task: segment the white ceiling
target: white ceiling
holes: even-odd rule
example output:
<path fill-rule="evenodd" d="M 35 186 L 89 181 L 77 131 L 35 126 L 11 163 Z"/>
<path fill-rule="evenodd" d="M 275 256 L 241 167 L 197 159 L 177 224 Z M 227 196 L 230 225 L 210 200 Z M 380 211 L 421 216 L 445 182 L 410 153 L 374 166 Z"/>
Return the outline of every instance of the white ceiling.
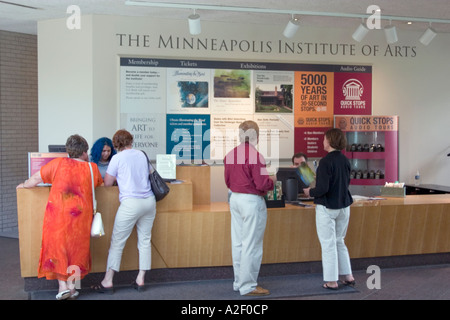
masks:
<path fill-rule="evenodd" d="M 145 16 L 166 19 L 176 19 L 185 20 L 192 11 L 188 9 L 160 8 L 124 5 L 126 0 L 0 0 L 0 30 L 33 34 L 37 34 L 37 21 L 50 19 L 70 17 L 66 9 L 71 5 L 78 5 L 82 15 L 93 14 L 133 16 Z M 151 2 L 215 5 L 279 9 L 301 11 L 365 14 L 369 5 L 376 5 L 380 7 L 382 15 L 412 17 L 450 20 L 450 0 L 318 0 L 198 0 L 194 1 L 182 0 L 160 0 Z M 275 24 L 285 25 L 291 16 L 279 14 L 197 10 L 203 21 L 243 22 L 247 23 L 260 24 L 268 22 Z M 362 21 L 357 18 L 339 18 L 306 16 L 301 18 L 301 24 L 322 27 L 345 28 L 354 28 Z M 393 21 L 393 25 L 400 29 L 426 30 L 428 23 L 418 22 L 408 26 L 405 22 Z M 450 33 L 450 24 L 434 23 L 433 28 L 438 32 L 445 32 Z M 385 20 L 382 25 L 389 24 Z"/>

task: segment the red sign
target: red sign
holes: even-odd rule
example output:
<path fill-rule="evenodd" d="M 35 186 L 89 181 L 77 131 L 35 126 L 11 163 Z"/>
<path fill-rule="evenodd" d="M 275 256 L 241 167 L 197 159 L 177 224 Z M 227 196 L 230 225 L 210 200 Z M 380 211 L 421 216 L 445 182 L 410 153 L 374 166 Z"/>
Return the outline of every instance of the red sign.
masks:
<path fill-rule="evenodd" d="M 295 127 L 295 143 L 294 148 L 295 152 L 301 152 L 306 153 L 308 157 L 313 158 L 319 158 L 324 157 L 327 153 L 324 149 L 323 143 L 324 135 L 332 127 L 307 127 Z"/>
<path fill-rule="evenodd" d="M 334 115 L 372 115 L 372 73 L 334 73 Z"/>

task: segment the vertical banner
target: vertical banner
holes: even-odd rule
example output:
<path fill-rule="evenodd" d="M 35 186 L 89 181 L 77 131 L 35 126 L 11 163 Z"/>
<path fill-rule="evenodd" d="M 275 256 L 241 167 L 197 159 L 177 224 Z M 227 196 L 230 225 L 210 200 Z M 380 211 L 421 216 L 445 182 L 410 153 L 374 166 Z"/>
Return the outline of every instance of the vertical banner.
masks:
<path fill-rule="evenodd" d="M 169 114 L 168 113 L 166 122 L 167 132 L 166 141 L 167 149 L 167 154 L 175 154 L 177 157 L 177 163 L 183 162 L 188 163 L 202 164 L 204 160 L 210 160 L 210 115 Z"/>
<path fill-rule="evenodd" d="M 326 131 L 333 126 L 334 78 L 332 72 L 295 72 L 295 92 L 294 96 L 295 106 L 295 128 L 294 153 L 301 152 L 305 153 L 309 157 L 323 157 L 326 153 L 323 149 L 323 136 Z"/>
<path fill-rule="evenodd" d="M 209 91 L 210 71 L 206 69 L 185 69 L 171 68 L 167 70 L 167 108 L 166 110 L 168 114 L 174 113 L 177 114 L 187 113 L 192 114 L 210 114 L 209 103 Z"/>
<path fill-rule="evenodd" d="M 334 108 L 334 115 L 372 115 L 372 73 L 354 73 L 350 72 L 348 73 L 335 73 L 334 76 L 335 81 Z"/>

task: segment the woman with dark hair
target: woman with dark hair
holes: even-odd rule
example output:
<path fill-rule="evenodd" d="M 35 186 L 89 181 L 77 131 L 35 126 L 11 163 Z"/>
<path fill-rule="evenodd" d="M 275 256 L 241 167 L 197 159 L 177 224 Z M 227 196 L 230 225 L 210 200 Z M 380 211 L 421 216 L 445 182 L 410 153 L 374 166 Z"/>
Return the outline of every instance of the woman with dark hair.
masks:
<path fill-rule="evenodd" d="M 42 182 L 52 184 L 49 195 L 43 222 L 42 243 L 38 271 L 38 278 L 44 277 L 48 280 L 58 280 L 59 290 L 56 299 L 60 300 L 77 297 L 79 293 L 67 282 L 75 267 L 79 270 L 79 280 L 85 277 L 91 269 L 90 242 L 90 233 L 93 216 L 92 186 L 91 173 L 88 161 L 88 144 L 84 138 L 78 135 L 72 135 L 67 139 L 66 148 L 70 158 L 57 158 L 45 165 L 29 179 L 16 188 L 31 188 Z M 103 181 L 96 164 L 91 163 L 95 187 L 102 185 Z"/>
<path fill-rule="evenodd" d="M 353 201 L 352 197 L 349 191 L 350 175 L 351 167 L 348 159 L 340 151 L 346 147 L 346 140 L 345 135 L 340 129 L 334 128 L 326 131 L 323 142 L 324 150 L 329 153 L 320 160 L 316 178 L 316 187 L 304 189 L 305 195 L 314 197 L 314 202 L 316 205 L 316 225 L 318 237 L 321 245 L 322 251 L 323 278 L 325 282 L 323 288 L 337 290 L 339 275 L 345 276 L 344 285 L 354 285 L 355 281 L 352 272 L 349 254 L 346 246 L 344 240 L 346 234 L 350 216 L 350 206 Z"/>
<path fill-rule="evenodd" d="M 135 225 L 137 230 L 139 258 L 139 272 L 133 285 L 136 290 L 143 291 L 146 271 L 151 269 L 151 233 L 156 211 L 156 203 L 149 179 L 149 166 L 146 155 L 141 151 L 132 148 L 133 142 L 133 137 L 127 130 L 118 130 L 113 137 L 113 143 L 118 152 L 111 160 L 105 176 L 105 186 L 112 186 L 117 179 L 120 205 L 116 213 L 107 263 L 105 276 L 101 283 L 92 287 L 96 291 L 101 293 L 112 294 L 114 290 L 113 285 L 113 279 L 115 272 L 119 273 L 123 249 Z"/>
<path fill-rule="evenodd" d="M 108 166 L 111 159 L 116 153 L 116 151 L 111 140 L 106 137 L 102 137 L 96 141 L 92 147 L 91 152 L 90 161 L 96 163 L 98 167 L 103 178 L 105 177 L 106 171 Z"/>

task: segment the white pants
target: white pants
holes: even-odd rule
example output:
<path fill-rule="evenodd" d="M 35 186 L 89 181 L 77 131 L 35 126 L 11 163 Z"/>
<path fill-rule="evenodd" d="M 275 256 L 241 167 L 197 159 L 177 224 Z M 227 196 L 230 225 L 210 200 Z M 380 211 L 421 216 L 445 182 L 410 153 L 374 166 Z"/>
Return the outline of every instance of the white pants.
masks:
<path fill-rule="evenodd" d="M 119 206 L 115 219 L 107 263 L 107 271 L 111 269 L 118 272 L 120 267 L 123 249 L 135 225 L 137 229 L 139 257 L 139 270 L 151 270 L 151 232 L 156 213 L 156 203 L 154 195 L 144 199 L 130 198 L 124 199 Z"/>
<path fill-rule="evenodd" d="M 267 208 L 263 197 L 257 195 L 237 193 L 232 193 L 230 198 L 231 226 L 232 253 L 234 276 L 233 289 L 243 295 L 253 291 L 256 287 L 263 254 L 263 241 L 267 218 Z"/>
<path fill-rule="evenodd" d="M 322 251 L 323 280 L 327 282 L 337 281 L 340 275 L 347 275 L 352 273 L 349 254 L 346 246 L 344 240 L 347 230 L 350 214 L 350 207 L 335 210 L 326 208 L 322 205 L 316 205 L 316 225 L 318 237 L 321 245 Z"/>

